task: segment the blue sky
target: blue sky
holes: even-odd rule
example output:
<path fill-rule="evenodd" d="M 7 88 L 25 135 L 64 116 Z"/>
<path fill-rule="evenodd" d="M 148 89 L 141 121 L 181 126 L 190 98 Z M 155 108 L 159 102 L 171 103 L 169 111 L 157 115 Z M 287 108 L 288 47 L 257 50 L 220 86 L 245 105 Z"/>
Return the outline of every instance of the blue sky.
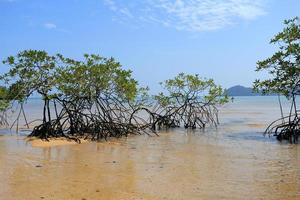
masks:
<path fill-rule="evenodd" d="M 214 78 L 216 82 L 226 87 L 238 84 L 250 86 L 255 78 L 266 76 L 254 72 L 257 61 L 271 55 L 275 49 L 268 43 L 271 37 L 283 28 L 283 20 L 300 15 L 300 0 L 142 0 L 53 0 L 0 0 L 0 60 L 10 55 L 14 55 L 19 51 L 26 49 L 38 49 L 45 50 L 51 53 L 61 53 L 66 56 L 80 59 L 84 53 L 95 53 L 108 57 L 113 56 L 123 64 L 125 68 L 133 70 L 134 77 L 143 85 L 149 85 L 153 91 L 159 90 L 158 82 L 174 76 L 179 72 L 196 73 L 203 77 Z M 6 66 L 1 66 L 0 71 L 2 73 L 8 70 Z"/>

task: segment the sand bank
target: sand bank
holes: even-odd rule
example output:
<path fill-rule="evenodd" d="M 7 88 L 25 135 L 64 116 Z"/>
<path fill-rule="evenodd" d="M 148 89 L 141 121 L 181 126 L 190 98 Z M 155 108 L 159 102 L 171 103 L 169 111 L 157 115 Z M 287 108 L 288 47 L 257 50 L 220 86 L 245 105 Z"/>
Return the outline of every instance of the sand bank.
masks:
<path fill-rule="evenodd" d="M 77 145 L 80 144 L 76 142 L 76 141 L 64 138 L 52 138 L 48 140 L 50 141 L 43 140 L 36 138 L 25 138 L 26 142 L 29 142 L 32 146 L 33 147 L 42 147 L 40 148 L 49 147 L 61 146 L 70 145 Z M 86 143 L 90 141 L 84 140 L 82 138 L 81 143 Z"/>

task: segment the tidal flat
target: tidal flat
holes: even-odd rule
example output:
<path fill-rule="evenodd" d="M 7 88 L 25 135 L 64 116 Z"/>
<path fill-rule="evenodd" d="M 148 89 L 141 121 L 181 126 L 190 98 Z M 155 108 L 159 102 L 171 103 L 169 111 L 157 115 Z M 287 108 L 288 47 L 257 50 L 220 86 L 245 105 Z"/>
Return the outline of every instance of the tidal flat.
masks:
<path fill-rule="evenodd" d="M 300 146 L 284 143 L 280 143 L 273 138 L 262 134 L 266 125 L 279 116 L 279 109 L 275 97 L 252 97 L 238 99 L 220 109 L 220 126 L 216 128 L 209 128 L 204 131 L 188 131 L 184 129 L 161 131 L 158 136 L 134 135 L 129 137 L 100 142 L 88 142 L 80 144 L 35 146 L 22 135 L 11 135 L 3 133 L 0 137 L 0 199 L 6 200 L 31 199 L 136 199 L 154 200 L 159 199 L 175 200 L 184 199 L 273 199 L 300 200 Z"/>

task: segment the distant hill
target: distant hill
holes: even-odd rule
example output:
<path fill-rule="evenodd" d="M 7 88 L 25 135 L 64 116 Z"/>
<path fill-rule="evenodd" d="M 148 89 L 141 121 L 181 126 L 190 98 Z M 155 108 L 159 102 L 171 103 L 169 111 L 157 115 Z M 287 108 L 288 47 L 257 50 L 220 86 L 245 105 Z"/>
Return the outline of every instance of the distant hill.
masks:
<path fill-rule="evenodd" d="M 263 94 L 259 93 L 253 92 L 253 89 L 249 87 L 246 87 L 238 85 L 236 86 L 231 87 L 228 89 L 226 89 L 226 94 L 230 96 L 260 96 Z"/>

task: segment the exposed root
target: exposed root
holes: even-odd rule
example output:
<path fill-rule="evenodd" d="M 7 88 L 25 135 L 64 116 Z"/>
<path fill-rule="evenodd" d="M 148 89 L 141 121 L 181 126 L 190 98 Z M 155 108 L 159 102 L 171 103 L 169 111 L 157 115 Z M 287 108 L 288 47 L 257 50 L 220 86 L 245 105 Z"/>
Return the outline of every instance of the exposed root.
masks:
<path fill-rule="evenodd" d="M 276 137 L 279 141 L 286 140 L 290 142 L 291 143 L 298 143 L 298 140 L 300 136 L 300 110 L 297 109 L 296 96 L 299 92 L 300 85 L 299 81 L 292 93 L 292 104 L 290 110 L 289 116 L 283 117 L 271 123 L 266 130 L 265 133 L 266 134 L 272 135 Z"/>

